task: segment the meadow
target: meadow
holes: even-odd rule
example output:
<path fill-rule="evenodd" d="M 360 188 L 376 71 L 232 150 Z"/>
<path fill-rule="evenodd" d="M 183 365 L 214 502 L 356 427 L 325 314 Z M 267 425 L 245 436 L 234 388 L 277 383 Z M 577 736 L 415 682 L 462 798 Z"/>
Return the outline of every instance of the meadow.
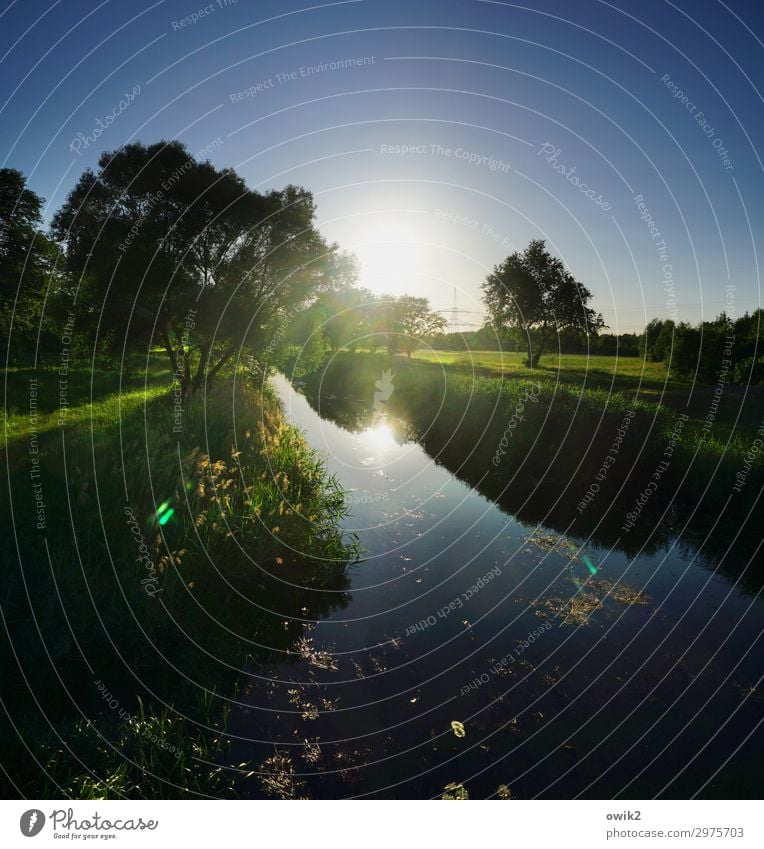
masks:
<path fill-rule="evenodd" d="M 641 358 L 575 354 L 548 354 L 542 357 L 538 368 L 532 370 L 522 365 L 526 355 L 521 352 L 479 351 L 451 352 L 422 347 L 411 356 L 416 361 L 444 366 L 455 372 L 483 377 L 501 377 L 538 380 L 551 385 L 557 384 L 569 391 L 584 391 L 592 389 L 624 394 L 636 400 L 653 404 L 657 410 L 673 410 L 689 413 L 691 421 L 690 430 L 699 431 L 706 420 L 714 388 L 701 382 L 677 376 L 666 361 L 651 361 Z M 764 387 L 742 387 L 727 384 L 714 417 L 714 437 L 717 441 L 746 444 L 764 420 Z"/>
<path fill-rule="evenodd" d="M 422 347 L 412 355 L 413 359 L 462 368 L 471 368 L 495 375 L 503 374 L 524 377 L 539 375 L 545 378 L 558 374 L 567 379 L 601 381 L 613 378 L 621 382 L 641 381 L 650 390 L 657 384 L 678 388 L 685 385 L 686 381 L 670 380 L 668 365 L 665 361 L 653 362 L 634 357 L 623 357 L 575 354 L 548 354 L 542 357 L 538 368 L 533 370 L 522 365 L 527 355 L 523 352 L 485 351 L 476 350 L 464 351 L 444 351 Z"/>

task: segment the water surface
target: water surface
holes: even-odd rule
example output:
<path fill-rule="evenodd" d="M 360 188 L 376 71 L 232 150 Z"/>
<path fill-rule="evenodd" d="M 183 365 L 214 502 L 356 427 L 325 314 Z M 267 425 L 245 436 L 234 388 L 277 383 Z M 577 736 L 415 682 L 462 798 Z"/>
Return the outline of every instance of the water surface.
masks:
<path fill-rule="evenodd" d="M 422 798 L 439 796 L 450 782 L 464 785 L 471 798 L 493 797 L 502 785 L 517 797 L 757 797 L 764 773 L 759 755 L 764 702 L 757 686 L 763 666 L 760 643 L 764 614 L 761 598 L 741 592 L 740 581 L 717 574 L 712 565 L 674 543 L 655 553 L 632 558 L 617 549 L 605 549 L 540 526 L 520 522 L 430 457 L 405 422 L 356 415 L 366 399 L 328 397 L 319 415 L 301 393 L 280 376 L 274 382 L 291 422 L 299 426 L 350 495 L 351 512 L 344 521 L 346 531 L 357 535 L 365 555 L 350 571 L 349 602 L 317 621 L 306 606 L 297 657 L 256 669 L 241 699 L 249 707 L 234 711 L 230 729 L 242 754 L 273 766 L 274 751 L 290 763 L 289 793 L 321 798 L 355 796 Z"/>

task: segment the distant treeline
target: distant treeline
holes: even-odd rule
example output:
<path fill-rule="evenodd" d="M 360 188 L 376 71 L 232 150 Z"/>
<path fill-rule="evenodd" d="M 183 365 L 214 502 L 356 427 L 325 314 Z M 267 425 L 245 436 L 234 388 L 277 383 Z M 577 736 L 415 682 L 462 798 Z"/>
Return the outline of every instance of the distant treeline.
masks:
<path fill-rule="evenodd" d="M 735 320 L 723 313 L 713 320 L 693 325 L 685 322 L 677 323 L 671 320 L 652 319 L 642 333 L 585 335 L 581 333 L 567 332 L 559 334 L 556 352 L 564 355 L 581 354 L 646 358 L 650 361 L 665 361 L 670 363 L 673 374 L 680 377 L 694 377 L 708 384 L 723 379 L 729 383 L 759 385 L 764 384 L 764 351 L 759 343 L 764 311 L 758 309 Z M 478 330 L 435 334 L 425 341 L 435 349 L 452 351 L 483 350 L 525 351 L 525 342 L 514 329 L 497 329 L 487 324 Z"/>
<path fill-rule="evenodd" d="M 526 347 L 525 339 L 520 339 L 515 329 L 497 329 L 487 325 L 473 331 L 443 333 L 430 337 L 427 341 L 431 346 L 439 350 L 459 351 L 464 350 L 500 350 L 512 352 L 524 351 Z M 564 332 L 558 335 L 559 348 L 554 351 L 563 354 L 582 354 L 637 357 L 642 355 L 641 341 L 645 335 L 636 333 L 620 334 L 603 333 L 587 337 L 584 333 Z"/>
<path fill-rule="evenodd" d="M 641 338 L 649 359 L 656 361 L 670 361 L 673 372 L 682 376 L 695 376 L 701 381 L 710 383 L 719 380 L 739 384 L 763 385 L 764 381 L 764 354 L 759 343 L 764 311 L 759 309 L 735 319 L 722 312 L 715 320 L 692 325 L 684 322 L 675 323 L 671 320 L 652 319 Z"/>

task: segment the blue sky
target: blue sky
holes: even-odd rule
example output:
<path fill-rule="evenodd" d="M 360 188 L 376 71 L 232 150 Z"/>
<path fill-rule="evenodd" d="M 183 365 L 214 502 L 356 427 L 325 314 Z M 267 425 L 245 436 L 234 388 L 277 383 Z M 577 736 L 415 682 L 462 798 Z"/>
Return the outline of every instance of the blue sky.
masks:
<path fill-rule="evenodd" d="M 729 0 L 619 2 L 526 0 L 527 5 L 469 0 L 311 3 L 183 0 L 106 2 L 16 0 L 0 15 L 0 161 L 23 171 L 53 212 L 84 168 L 95 164 L 100 153 L 136 139 L 180 138 L 193 153 L 209 147 L 213 163 L 236 168 L 252 187 L 263 189 L 298 182 L 315 192 L 322 232 L 361 257 L 363 283 L 378 291 L 427 295 L 435 308 L 449 309 L 456 291 L 464 322 L 480 320 L 480 283 L 495 263 L 533 238 L 543 238 L 595 295 L 596 304 L 613 330 L 633 331 L 654 315 L 695 321 L 726 308 L 736 315 L 761 304 L 758 260 L 764 215 L 764 177 L 760 149 L 764 124 L 764 3 Z"/>

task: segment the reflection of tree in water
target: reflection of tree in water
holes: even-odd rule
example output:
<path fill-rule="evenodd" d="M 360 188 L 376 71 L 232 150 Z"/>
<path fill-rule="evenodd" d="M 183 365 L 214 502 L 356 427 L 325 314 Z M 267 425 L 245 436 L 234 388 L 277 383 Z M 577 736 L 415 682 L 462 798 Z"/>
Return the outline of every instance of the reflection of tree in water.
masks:
<path fill-rule="evenodd" d="M 340 394 L 327 390 L 316 373 L 294 384 L 296 389 L 302 393 L 313 410 L 320 416 L 332 422 L 350 433 L 358 433 L 374 426 L 376 418 L 372 394 L 367 398 L 361 396 L 353 397 L 342 393 L 342 386 L 334 387 Z M 419 433 L 410 420 L 399 414 L 400 410 L 392 405 L 392 393 L 388 405 L 390 406 L 381 417 L 398 443 L 419 441 Z"/>
<path fill-rule="evenodd" d="M 757 593 L 764 581 L 764 562 L 756 554 L 761 535 L 746 517 L 729 509 L 722 518 L 718 489 L 712 486 L 704 493 L 686 482 L 680 483 L 684 471 L 676 461 L 671 471 L 679 480 L 671 480 L 667 474 L 662 483 L 641 508 L 638 520 L 628 533 L 622 529 L 626 517 L 649 482 L 663 447 L 662 437 L 644 441 L 644 448 L 627 457 L 624 451 L 610 470 L 595 499 L 582 512 L 577 509 L 579 498 L 598 472 L 601 458 L 610 446 L 610 429 L 590 425 L 584 414 L 572 422 L 587 432 L 568 438 L 554 466 L 548 463 L 557 449 L 557 438 L 542 441 L 521 457 L 504 457 L 498 467 L 490 461 L 506 424 L 495 411 L 489 410 L 486 417 L 461 410 L 448 410 L 448 376 L 439 368 L 428 368 L 427 381 L 421 381 L 422 363 L 407 377 L 407 363 L 396 363 L 396 390 L 386 405 L 401 434 L 419 443 L 436 462 L 445 466 L 451 474 L 496 502 L 500 508 L 526 523 L 538 523 L 605 548 L 613 547 L 632 557 L 674 547 L 684 559 L 692 558 L 732 579 L 740 578 L 744 590 Z M 315 411 L 349 431 L 367 428 L 371 417 L 371 388 L 380 365 L 349 355 L 334 358 L 330 367 L 305 378 L 300 388 Z M 603 445 L 587 452 L 580 469 L 575 468 L 589 446 L 595 430 Z"/>

